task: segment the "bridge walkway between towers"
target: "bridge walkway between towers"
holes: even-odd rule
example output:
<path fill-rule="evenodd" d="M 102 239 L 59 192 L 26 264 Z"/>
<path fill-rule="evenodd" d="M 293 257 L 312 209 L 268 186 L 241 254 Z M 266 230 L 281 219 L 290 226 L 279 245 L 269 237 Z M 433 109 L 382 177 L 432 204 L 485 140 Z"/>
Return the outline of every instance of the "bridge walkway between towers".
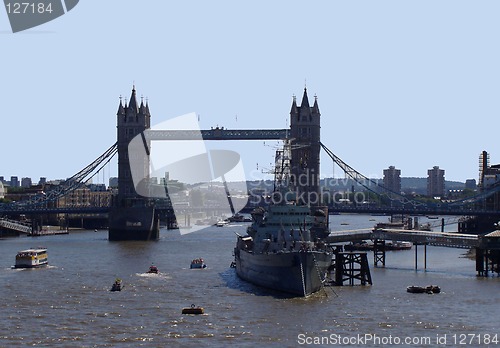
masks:
<path fill-rule="evenodd" d="M 289 137 L 290 129 L 227 129 L 217 127 L 209 130 L 153 130 L 149 129 L 144 132 L 145 140 L 151 141 L 166 140 L 282 140 Z"/>

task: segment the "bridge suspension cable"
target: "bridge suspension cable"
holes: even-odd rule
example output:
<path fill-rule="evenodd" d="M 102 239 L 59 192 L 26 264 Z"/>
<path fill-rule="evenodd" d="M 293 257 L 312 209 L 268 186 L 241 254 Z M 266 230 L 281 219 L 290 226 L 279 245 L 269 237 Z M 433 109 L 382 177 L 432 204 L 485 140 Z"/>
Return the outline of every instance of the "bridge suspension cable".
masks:
<path fill-rule="evenodd" d="M 495 193 L 500 191 L 500 182 L 497 182 L 494 184 L 486 190 L 483 191 L 473 196 L 468 197 L 448 203 L 450 205 L 461 205 L 472 204 L 480 202 L 484 200 L 489 197 Z"/>
<path fill-rule="evenodd" d="M 118 150 L 117 143 L 115 143 L 100 156 L 95 160 L 84 168 L 48 192 L 34 197 L 30 201 L 9 204 L 9 210 L 15 210 L 17 206 L 18 208 L 39 205 L 48 202 L 53 201 L 83 186 L 87 181 L 95 176 L 106 164 L 110 162 Z"/>
<path fill-rule="evenodd" d="M 419 205 L 423 205 L 423 203 L 411 200 L 397 192 L 391 190 L 380 184 L 376 181 L 365 176 L 346 163 L 336 155 L 322 143 L 320 142 L 321 147 L 323 148 L 328 155 L 349 177 L 369 191 L 378 195 L 383 195 L 387 196 L 391 200 L 396 200 L 395 197 L 402 203 L 408 203 L 414 206 Z M 373 189 L 372 186 L 375 186 L 379 191 Z"/>
<path fill-rule="evenodd" d="M 415 207 L 432 206 L 436 204 L 427 204 L 410 199 L 399 193 L 391 190 L 380 184 L 374 180 L 365 176 L 350 166 L 337 156 L 329 149 L 324 144 L 320 142 L 321 146 L 329 156 L 349 177 L 368 190 L 378 195 L 386 195 L 390 200 L 394 200 L 395 198 L 402 203 L 407 203 L 411 204 Z M 500 182 L 493 185 L 488 189 L 473 196 L 450 202 L 441 203 L 442 207 L 464 206 L 464 205 L 477 203 L 483 201 L 488 197 L 495 193 L 500 191 Z M 378 190 L 371 189 L 374 185 Z"/>

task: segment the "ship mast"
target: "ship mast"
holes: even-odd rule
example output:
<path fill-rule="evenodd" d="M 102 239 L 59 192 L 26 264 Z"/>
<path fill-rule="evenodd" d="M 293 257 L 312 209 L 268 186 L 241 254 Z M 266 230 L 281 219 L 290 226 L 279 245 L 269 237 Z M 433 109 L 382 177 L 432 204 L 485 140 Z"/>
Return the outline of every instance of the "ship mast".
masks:
<path fill-rule="evenodd" d="M 291 173 L 290 171 L 291 149 L 291 144 L 290 139 L 285 139 L 283 146 L 281 149 L 276 150 L 275 158 L 274 181 L 274 192 L 281 191 L 289 191 L 291 188 L 291 182 L 290 177 Z"/>

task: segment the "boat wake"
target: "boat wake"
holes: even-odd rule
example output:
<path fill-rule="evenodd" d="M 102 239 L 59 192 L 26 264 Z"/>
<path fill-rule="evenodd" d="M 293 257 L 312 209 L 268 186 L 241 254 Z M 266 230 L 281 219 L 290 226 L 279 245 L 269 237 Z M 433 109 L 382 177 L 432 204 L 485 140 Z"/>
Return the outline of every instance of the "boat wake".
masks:
<path fill-rule="evenodd" d="M 17 268 L 13 265 L 9 267 L 11 268 L 5 268 L 7 269 L 19 271 L 27 271 L 36 270 L 51 269 L 55 269 L 59 267 L 52 265 L 44 265 L 37 267 L 28 268 L 20 267 Z"/>
<path fill-rule="evenodd" d="M 136 276 L 141 277 L 147 278 L 164 279 L 172 279 L 171 277 L 165 274 L 161 273 L 150 273 L 144 272 L 146 273 L 136 273 Z"/>

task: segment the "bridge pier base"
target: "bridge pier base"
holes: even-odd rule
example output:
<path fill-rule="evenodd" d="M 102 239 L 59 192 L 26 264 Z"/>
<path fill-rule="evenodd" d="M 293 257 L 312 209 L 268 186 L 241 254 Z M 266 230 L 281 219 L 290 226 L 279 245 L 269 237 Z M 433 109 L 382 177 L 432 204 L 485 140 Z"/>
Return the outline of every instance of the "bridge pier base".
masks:
<path fill-rule="evenodd" d="M 109 227 L 108 240 L 113 241 L 138 240 L 159 240 L 159 220 L 158 215 L 153 207 L 113 207 L 109 214 Z"/>

